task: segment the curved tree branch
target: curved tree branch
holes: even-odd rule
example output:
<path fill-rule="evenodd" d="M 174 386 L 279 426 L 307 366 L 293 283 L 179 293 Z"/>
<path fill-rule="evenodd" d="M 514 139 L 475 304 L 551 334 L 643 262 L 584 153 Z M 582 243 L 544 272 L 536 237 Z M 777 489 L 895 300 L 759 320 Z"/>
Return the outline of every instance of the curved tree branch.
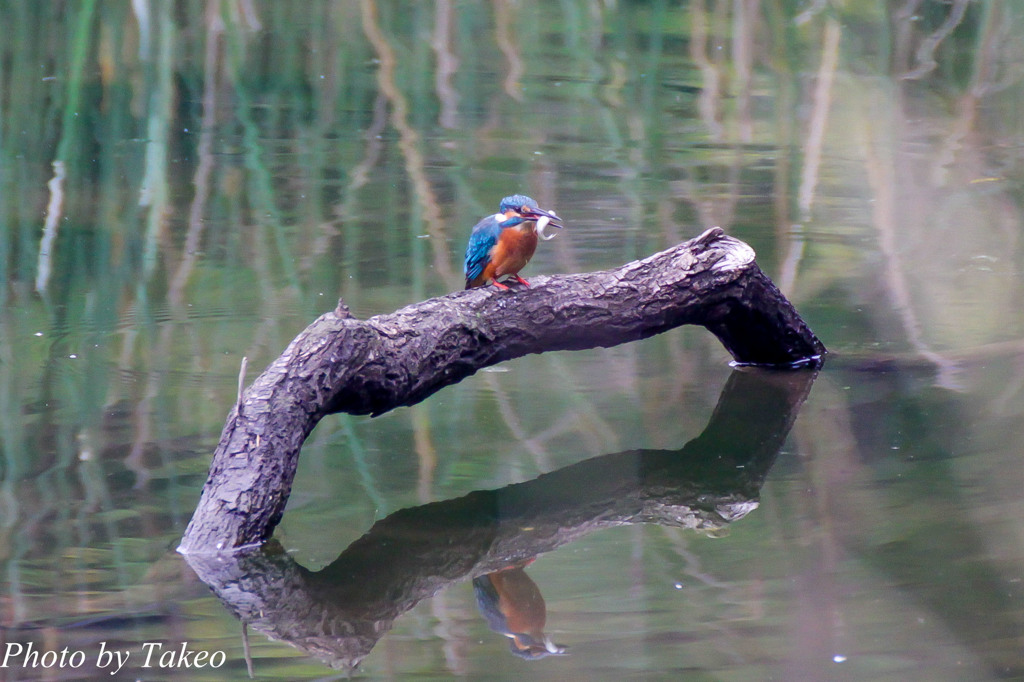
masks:
<path fill-rule="evenodd" d="M 505 291 L 483 288 L 453 293 L 366 320 L 354 319 L 341 301 L 337 309 L 318 318 L 249 387 L 225 424 L 200 501 L 178 550 L 184 553 L 224 551 L 266 541 L 279 521 L 289 496 L 301 445 L 321 417 L 336 412 L 377 415 L 402 405 L 411 405 L 485 367 L 530 353 L 612 346 L 650 336 L 686 324 L 699 324 L 712 331 L 740 364 L 799 366 L 819 363 L 826 350 L 771 281 L 758 269 L 750 246 L 714 228 L 669 250 L 612 270 L 584 274 L 534 278 L 532 287 Z"/>

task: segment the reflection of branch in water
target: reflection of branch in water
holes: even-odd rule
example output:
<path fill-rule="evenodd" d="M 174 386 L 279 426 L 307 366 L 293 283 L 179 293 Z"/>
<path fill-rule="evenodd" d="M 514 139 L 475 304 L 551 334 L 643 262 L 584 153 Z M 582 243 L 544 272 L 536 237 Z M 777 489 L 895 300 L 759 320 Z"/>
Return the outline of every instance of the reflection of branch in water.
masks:
<path fill-rule="evenodd" d="M 618 446 L 618 440 L 615 432 L 604 419 L 597 414 L 592 403 L 574 388 L 578 383 L 569 368 L 556 357 L 548 359 L 551 366 L 552 383 L 565 391 L 552 402 L 566 408 L 545 429 L 531 433 L 524 425 L 519 413 L 499 379 L 499 372 L 485 371 L 482 378 L 492 394 L 497 405 L 498 412 L 512 437 L 512 445 L 523 450 L 531 456 L 536 471 L 543 472 L 553 468 L 548 442 L 558 438 L 570 437 L 581 443 L 582 451 L 596 454 Z"/>
<path fill-rule="evenodd" d="M 750 144 L 753 140 L 754 125 L 751 108 L 751 98 L 755 35 L 761 25 L 758 14 L 758 1 L 746 0 L 746 2 L 733 2 L 732 41 L 732 53 L 735 77 L 731 90 L 736 98 L 736 117 L 739 142 Z"/>
<path fill-rule="evenodd" d="M 793 20 L 794 24 L 799 26 L 811 20 L 812 18 L 826 10 L 827 0 L 813 0 L 808 8 L 796 16 Z"/>
<path fill-rule="evenodd" d="M 72 154 L 78 143 L 78 119 L 83 90 L 82 83 L 86 67 L 89 44 L 94 34 L 92 24 L 97 2 L 84 2 L 77 12 L 77 21 L 71 41 L 71 63 L 66 66 L 67 87 L 64 91 L 65 101 L 61 118 L 60 139 L 53 164 L 54 174 L 47 186 L 50 195 L 38 258 L 36 286 L 36 292 L 45 293 L 52 267 L 52 249 L 56 238 L 63 205 L 63 184 L 68 164 L 73 162 Z"/>
<path fill-rule="evenodd" d="M 809 220 L 819 173 L 824 135 L 832 100 L 831 92 L 837 66 L 841 29 L 838 21 L 830 17 L 826 21 L 821 56 L 813 98 L 812 113 L 804 146 L 804 161 L 798 198 L 801 220 Z"/>
<path fill-rule="evenodd" d="M 734 371 L 704 432 L 677 451 L 634 450 L 593 458 L 523 483 L 396 512 L 376 524 L 329 565 L 315 574 L 300 566 L 274 541 L 260 548 L 219 555 L 188 554 L 185 558 L 198 575 L 240 619 L 268 636 L 285 641 L 335 667 L 352 669 L 367 655 L 399 616 L 451 585 L 519 565 L 601 529 L 639 523 L 708 530 L 719 529 L 756 509 L 759 490 L 815 378 L 814 371 Z M 525 629 L 536 630 L 538 615 L 534 611 Z"/>
<path fill-rule="evenodd" d="M 832 87 L 837 66 L 841 29 L 839 22 L 829 16 L 826 21 L 820 62 L 812 101 L 812 111 L 803 149 L 803 161 L 797 200 L 800 221 L 811 220 L 811 211 L 819 178 L 824 136 L 832 101 Z M 791 296 L 797 273 L 804 254 L 805 241 L 802 224 L 790 226 L 785 235 L 786 250 L 781 264 L 778 279 L 780 289 Z"/>
<path fill-rule="evenodd" d="M 953 5 L 947 18 L 939 28 L 923 40 L 916 53 L 917 67 L 901 75 L 903 79 L 919 79 L 932 72 L 937 66 L 934 54 L 940 44 L 962 22 L 968 3 L 972 0 L 954 0 Z"/>
<path fill-rule="evenodd" d="M 508 70 L 503 85 L 504 90 L 507 95 L 517 101 L 523 101 L 519 82 L 524 70 L 519 48 L 512 38 L 514 34 L 514 20 L 510 6 L 509 0 L 495 0 L 495 42 L 505 57 L 508 64 Z"/>
<path fill-rule="evenodd" d="M 299 263 L 299 272 L 306 273 L 312 269 L 331 246 L 332 239 L 337 233 L 337 224 L 342 223 L 346 229 L 342 242 L 341 264 L 348 265 L 358 261 L 358 225 L 347 217 L 355 215 L 358 192 L 369 180 L 370 170 L 377 166 L 383 150 L 383 134 L 387 121 L 387 98 L 379 92 L 373 104 L 371 122 L 363 137 L 366 143 L 362 160 L 348 171 L 349 181 L 343 192 L 343 198 L 333 209 L 334 217 L 321 223 L 319 234 L 314 239 L 311 247 Z M 340 282 L 340 293 L 348 301 L 354 303 L 359 300 L 355 288 L 358 284 L 359 279 L 343 277 Z"/>
<path fill-rule="evenodd" d="M 722 138 L 723 131 L 718 112 L 718 101 L 720 97 L 720 77 L 718 69 L 711 61 L 707 54 L 709 36 L 708 19 L 704 0 L 698 0 L 691 4 L 691 28 L 690 55 L 700 70 L 703 78 L 698 104 L 701 117 L 708 129 L 710 138 L 716 141 Z"/>
<path fill-rule="evenodd" d="M 484 380 L 493 394 L 498 407 L 498 411 L 507 427 L 515 442 L 519 443 L 530 453 L 537 468 L 543 470 L 550 468 L 550 456 L 546 449 L 534 439 L 529 437 L 516 410 L 512 406 L 507 393 L 492 372 L 488 372 L 483 375 Z"/>
<path fill-rule="evenodd" d="M 426 164 L 421 150 L 419 133 L 408 123 L 409 106 L 396 81 L 397 58 L 378 25 L 376 5 L 368 0 L 361 2 L 363 31 L 379 58 L 378 83 L 381 92 L 386 96 L 392 107 L 392 123 L 399 134 L 399 147 L 405 160 L 406 171 L 425 217 L 426 226 L 432 242 L 434 258 L 434 269 L 449 289 L 456 290 L 461 289 L 461 275 L 453 272 L 448 252 L 447 237 L 441 218 L 439 203 L 426 175 Z"/>
<path fill-rule="evenodd" d="M 422 503 L 430 501 L 432 497 L 432 490 L 434 475 L 437 463 L 437 455 L 431 434 L 429 414 L 423 404 L 410 407 L 410 414 L 414 439 L 414 447 L 418 464 L 417 489 L 417 499 Z"/>
<path fill-rule="evenodd" d="M 565 400 L 561 397 L 555 402 L 566 405 L 566 409 L 558 420 L 544 431 L 530 434 L 524 426 L 516 406 L 512 402 L 495 372 L 484 372 L 483 379 L 496 401 L 499 413 L 515 442 L 529 453 L 537 470 L 546 471 L 552 468 L 551 455 L 545 444 L 548 440 L 570 433 L 575 437 L 584 439 L 593 454 L 609 450 L 609 444 L 617 445 L 614 432 L 603 419 L 596 414 L 592 405 L 572 387 L 578 385 L 569 369 L 556 358 L 551 358 L 552 372 L 557 384 L 565 388 L 569 395 Z"/>
<path fill-rule="evenodd" d="M 278 199 L 278 189 L 272 171 L 267 164 L 266 140 L 263 135 L 256 115 L 257 107 L 253 100 L 254 88 L 248 77 L 246 57 L 249 36 L 244 34 L 243 27 L 233 22 L 225 26 L 225 71 L 230 82 L 235 100 L 234 110 L 242 130 L 241 140 L 246 171 L 245 178 L 251 216 L 261 229 L 255 230 L 253 239 L 269 255 L 276 256 L 288 284 L 297 292 L 301 290 L 292 245 L 287 236 Z M 275 279 L 267 267 L 270 262 L 269 258 L 258 278 L 264 290 L 265 300 L 276 296 L 270 285 Z M 273 238 L 273 248 L 268 248 L 266 232 Z"/>
<path fill-rule="evenodd" d="M 147 122 L 144 165 L 145 171 L 139 191 L 140 195 L 138 205 L 148 209 L 142 254 L 143 276 L 139 287 L 143 290 L 155 271 L 159 255 L 160 242 L 164 237 L 168 218 L 170 214 L 169 177 L 170 160 L 168 155 L 173 112 L 174 47 L 176 36 L 168 2 L 159 5 L 160 14 L 156 24 L 159 29 L 159 52 L 153 66 L 156 72 L 147 107 Z"/>
<path fill-rule="evenodd" d="M 662 531 L 674 552 L 683 562 L 682 573 L 693 580 L 685 584 L 681 582 L 676 583 L 676 589 L 686 588 L 689 593 L 694 585 L 721 593 L 715 599 L 716 610 L 713 617 L 702 620 L 708 628 L 714 631 L 718 649 L 727 655 L 736 665 L 747 660 L 742 652 L 743 648 L 739 643 L 742 639 L 742 632 L 733 625 L 737 621 L 753 621 L 764 617 L 764 606 L 746 595 L 746 589 L 731 581 L 723 581 L 703 569 L 699 556 L 688 549 L 686 541 L 690 537 L 677 529 L 662 527 Z M 699 618 L 699 614 L 691 613 L 690 618 Z"/>
<path fill-rule="evenodd" d="M 218 75 L 218 55 L 224 25 L 215 4 L 211 3 L 207 8 L 206 18 L 207 30 L 204 64 L 204 90 L 202 100 L 203 115 L 201 121 L 201 130 L 196 153 L 199 161 L 193 180 L 195 194 L 189 210 L 189 226 L 182 252 L 182 258 L 168 288 L 168 302 L 173 311 L 180 316 L 185 287 L 190 277 L 199 253 L 199 247 L 206 224 L 204 216 L 210 192 L 210 178 L 214 163 L 212 144 L 216 118 Z"/>
<path fill-rule="evenodd" d="M 889 147 L 883 145 L 876 127 L 871 124 L 872 116 L 865 114 L 862 118 L 865 128 L 865 168 L 874 199 L 872 206 L 874 224 L 879 235 L 879 247 L 883 257 L 885 282 L 910 344 L 923 357 L 933 363 L 938 370 L 937 384 L 945 388 L 956 389 L 955 366 L 929 346 L 924 339 L 919 318 L 915 310 L 906 276 L 904 263 L 896 244 L 896 201 L 893 190 L 896 186 L 895 170 L 890 159 L 879 154 L 877 150 Z"/>
<path fill-rule="evenodd" d="M 942 186 L 946 184 L 951 170 L 960 154 L 964 149 L 966 141 L 975 128 L 979 105 L 985 96 L 998 89 L 996 82 L 995 50 L 993 46 L 1003 44 L 1007 25 L 1013 26 L 1003 15 L 1004 6 L 1000 3 L 986 6 L 977 43 L 979 47 L 972 52 L 973 60 L 970 82 L 965 92 L 957 103 L 957 114 L 936 156 L 936 161 L 932 170 L 932 179 L 935 184 Z"/>
<path fill-rule="evenodd" d="M 262 30 L 263 26 L 255 9 L 252 4 L 252 0 L 236 0 L 228 5 L 231 12 L 233 20 L 237 23 L 244 23 L 248 30 L 253 32 Z"/>
<path fill-rule="evenodd" d="M 458 94 L 452 85 L 451 80 L 459 65 L 459 61 L 452 51 L 452 28 L 454 13 L 452 0 L 437 0 L 435 6 L 435 21 L 431 45 L 436 55 L 435 87 L 440 107 L 438 122 L 443 129 L 455 129 L 458 124 Z"/>
<path fill-rule="evenodd" d="M 63 187 L 65 175 L 65 164 L 62 160 L 58 159 L 51 164 L 54 170 L 54 176 L 48 181 L 47 186 L 50 196 L 47 206 L 43 232 L 38 253 L 37 276 L 35 286 L 37 292 L 43 295 L 46 291 L 52 269 L 52 251 L 56 238 L 60 221 L 63 214 Z"/>

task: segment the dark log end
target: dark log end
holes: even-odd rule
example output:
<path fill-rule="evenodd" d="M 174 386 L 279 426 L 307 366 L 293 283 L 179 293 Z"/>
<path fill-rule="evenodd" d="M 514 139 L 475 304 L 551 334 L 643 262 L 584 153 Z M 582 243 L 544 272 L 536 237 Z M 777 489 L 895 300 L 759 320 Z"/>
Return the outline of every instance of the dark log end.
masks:
<path fill-rule="evenodd" d="M 736 364 L 775 367 L 820 367 L 828 350 L 802 319 L 792 305 L 757 265 L 752 263 L 748 275 L 741 280 L 739 290 L 724 303 L 708 308 L 704 326 L 716 336 L 733 357 Z"/>

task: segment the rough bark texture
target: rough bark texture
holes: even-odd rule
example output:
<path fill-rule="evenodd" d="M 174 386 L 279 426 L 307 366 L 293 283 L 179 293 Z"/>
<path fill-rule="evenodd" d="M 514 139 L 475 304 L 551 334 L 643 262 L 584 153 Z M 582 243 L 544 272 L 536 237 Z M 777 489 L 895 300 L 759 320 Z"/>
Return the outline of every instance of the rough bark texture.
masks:
<path fill-rule="evenodd" d="M 186 559 L 198 575 L 244 623 L 274 639 L 283 640 L 337 668 L 352 668 L 364 658 L 400 615 L 452 584 L 518 564 L 604 528 L 641 522 L 716 531 L 757 508 L 759 491 L 815 378 L 815 371 L 783 372 L 757 369 L 734 371 L 722 392 L 717 408 L 701 435 L 678 450 L 634 450 L 593 458 L 522 483 L 399 511 L 378 522 L 328 566 L 314 573 L 300 566 L 275 543 L 230 554 L 186 554 Z"/>
<path fill-rule="evenodd" d="M 656 334 L 686 324 L 703 325 L 715 334 L 739 363 L 793 366 L 818 363 L 825 349 L 770 280 L 757 268 L 751 247 L 714 228 L 699 237 L 648 258 L 608 271 L 576 275 L 532 278 L 532 287 L 501 291 L 492 287 L 456 292 L 366 320 L 354 319 L 340 301 L 337 309 L 318 318 L 250 386 L 228 418 L 199 503 L 180 546 L 181 553 L 222 551 L 266 541 L 279 521 L 289 495 L 302 443 L 323 416 L 335 412 L 376 415 L 400 406 L 413 404 L 485 367 L 530 353 L 612 346 Z"/>

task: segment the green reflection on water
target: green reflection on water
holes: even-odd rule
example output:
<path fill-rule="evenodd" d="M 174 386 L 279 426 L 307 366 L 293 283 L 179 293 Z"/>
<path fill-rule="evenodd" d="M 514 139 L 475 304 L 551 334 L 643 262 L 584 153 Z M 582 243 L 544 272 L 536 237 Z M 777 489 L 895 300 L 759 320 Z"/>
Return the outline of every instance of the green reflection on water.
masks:
<path fill-rule="evenodd" d="M 284 3 L 196 0 L 178 3 L 0 2 L 0 429 L 3 586 L 13 625 L 63 617 L 155 611 L 158 620 L 128 627 L 125 639 L 142 642 L 181 627 L 240 656 L 232 626 L 160 558 L 186 524 L 246 355 L 253 377 L 311 320 L 343 297 L 356 315 L 369 316 L 456 288 L 468 228 L 510 191 L 526 191 L 565 217 L 568 229 L 541 248 L 526 274 L 607 268 L 676 243 L 716 224 L 755 246 L 759 260 L 837 356 L 817 389 L 759 509 L 720 544 L 652 530 L 608 533 L 548 557 L 545 571 L 565 582 L 561 640 L 605 643 L 607 652 L 556 664 L 665 671 L 687 665 L 751 675 L 765 656 L 774 673 L 832 674 L 835 653 L 848 655 L 845 669 L 893 677 L 930 661 L 932 678 L 960 678 L 951 650 L 984 678 L 1020 671 L 1020 508 L 1015 425 L 1021 414 L 1021 100 L 1022 11 L 1013 3 L 805 3 L 460 3 Z M 304 558 L 326 561 L 376 519 L 405 506 L 523 480 L 592 456 L 635 447 L 674 448 L 700 430 L 727 371 L 724 353 L 701 330 L 685 330 L 617 349 L 523 358 L 378 420 L 341 417 L 322 424 L 307 445 L 282 535 Z M 466 654 L 473 600 L 464 592 L 419 607 L 394 632 L 395 667 L 447 672 L 489 670 L 489 655 Z M 709 579 L 702 593 L 662 610 L 660 577 L 682 567 Z M 258 643 L 280 670 L 309 672 L 274 644 Z M 687 608 L 703 614 L 690 638 L 674 638 Z M 137 595 L 162 581 L 175 586 L 155 597 Z M 594 624 L 614 610 L 614 633 Z M 187 614 L 168 607 L 184 594 Z"/>

